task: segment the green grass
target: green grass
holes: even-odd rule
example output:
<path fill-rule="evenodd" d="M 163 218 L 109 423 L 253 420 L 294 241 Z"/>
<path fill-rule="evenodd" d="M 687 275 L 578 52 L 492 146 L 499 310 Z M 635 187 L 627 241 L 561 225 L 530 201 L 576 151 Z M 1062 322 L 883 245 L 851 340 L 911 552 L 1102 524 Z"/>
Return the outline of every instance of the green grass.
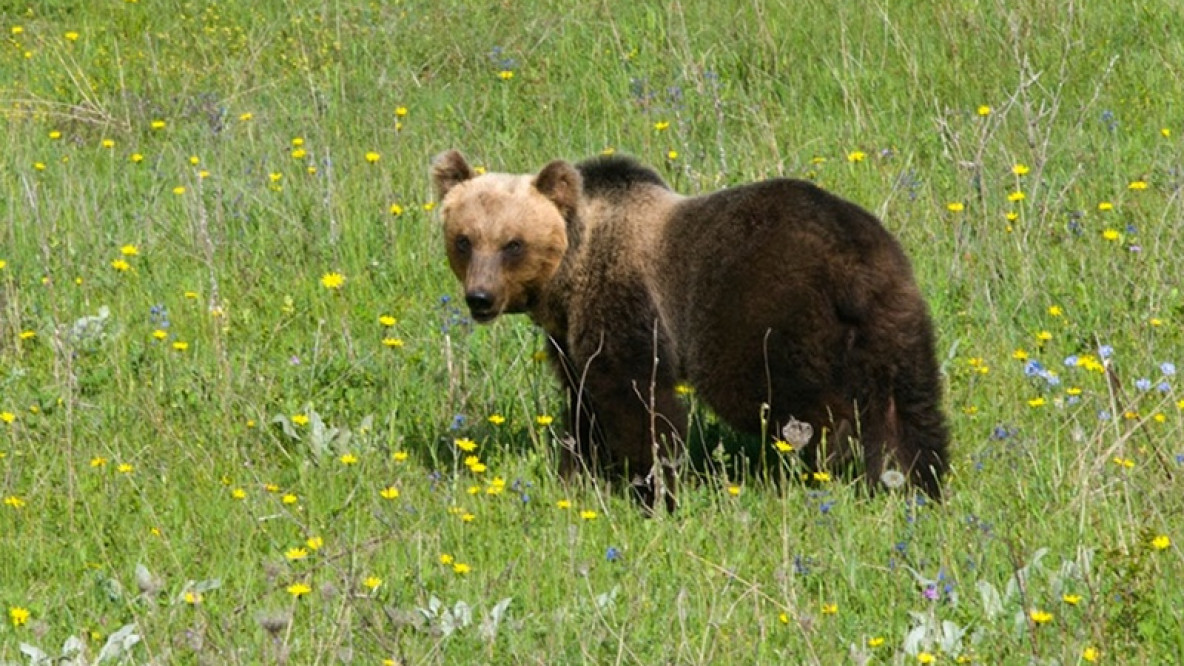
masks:
<path fill-rule="evenodd" d="M 1183 364 L 1181 256 L 1184 17 L 1165 5 L 940 2 L 572 3 L 343 2 L 329 3 L 38 3 L 4 6 L 1 26 L 0 287 L 0 662 L 27 663 L 22 643 L 56 656 L 73 636 L 90 664 L 121 627 L 133 626 L 132 663 L 919 663 L 922 652 L 942 663 L 1080 663 L 1166 663 L 1184 660 L 1182 390 L 1168 363 Z M 544 341 L 523 318 L 477 329 L 463 319 L 438 237 L 426 167 L 432 155 L 453 146 L 490 170 L 530 171 L 555 158 L 580 159 L 610 147 L 640 156 L 687 194 L 777 175 L 809 178 L 877 212 L 908 248 L 937 325 L 955 445 L 948 501 L 939 507 L 891 494 L 868 499 L 843 478 L 813 485 L 686 472 L 680 512 L 646 519 L 630 499 L 589 479 L 568 488 L 554 474 L 559 425 L 537 420 L 563 411 L 550 371 L 534 360 Z M 701 412 L 700 446 L 738 457 L 740 444 Z M 471 438 L 488 470 L 474 475 L 453 442 Z M 1024 353 L 1056 376 L 1026 372 Z M 322 286 L 328 272 L 346 276 L 340 290 Z M 797 476 L 791 457 L 768 472 Z"/>

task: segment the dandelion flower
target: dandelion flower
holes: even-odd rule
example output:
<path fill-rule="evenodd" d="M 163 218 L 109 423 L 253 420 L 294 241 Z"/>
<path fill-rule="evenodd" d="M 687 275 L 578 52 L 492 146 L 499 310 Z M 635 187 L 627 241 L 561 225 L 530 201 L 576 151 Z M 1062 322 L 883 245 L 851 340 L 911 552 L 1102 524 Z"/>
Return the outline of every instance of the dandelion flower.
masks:
<path fill-rule="evenodd" d="M 175 195 L 179 196 L 184 194 L 187 190 L 185 186 L 179 185 L 174 187 L 172 191 Z"/>
<path fill-rule="evenodd" d="M 1137 191 L 1142 190 L 1146 190 L 1148 187 L 1148 183 L 1143 180 L 1137 180 L 1129 182 L 1128 189 Z"/>
<path fill-rule="evenodd" d="M 239 120 L 242 122 L 250 122 L 253 118 L 253 113 L 249 112 L 245 112 L 239 115 Z"/>
<path fill-rule="evenodd" d="M 0 422 L 4 422 L 6 424 L 10 424 L 14 422 L 15 418 L 15 414 L 11 412 L 6 411 L 2 411 L 0 414 Z"/>
<path fill-rule="evenodd" d="M 549 415 L 544 414 L 536 417 L 536 423 L 540 426 L 545 427 L 550 426 L 553 422 L 553 417 Z"/>
<path fill-rule="evenodd" d="M 1026 402 L 1029 406 L 1034 408 L 1043 406 L 1047 403 L 1044 397 L 1035 397 L 1037 398 L 1030 399 Z"/>
<path fill-rule="evenodd" d="M 1165 535 L 1158 535 L 1151 540 L 1150 544 L 1154 550 L 1165 550 L 1171 546 L 1171 541 L 1169 537 Z"/>
<path fill-rule="evenodd" d="M 781 612 L 778 616 L 778 621 L 782 624 L 788 624 L 790 620 L 789 615 L 785 612 Z"/>
<path fill-rule="evenodd" d="M 905 484 L 906 478 L 902 472 L 893 469 L 889 469 L 882 472 L 880 479 L 882 484 L 888 488 L 892 489 L 901 488 Z"/>
<path fill-rule="evenodd" d="M 1017 202 L 1022 201 L 1026 199 L 1026 194 L 1021 191 L 1014 191 L 1008 194 L 1008 201 L 1013 202 Z"/>
<path fill-rule="evenodd" d="M 128 262 L 122 259 L 116 259 L 111 262 L 111 267 L 117 271 L 121 272 L 125 272 L 130 270 L 131 266 Z"/>
<path fill-rule="evenodd" d="M 358 458 L 354 454 L 350 453 L 346 453 L 341 455 L 339 459 L 342 464 L 347 465 L 354 465 L 358 463 Z"/>
<path fill-rule="evenodd" d="M 589 521 L 593 521 L 598 517 L 598 513 L 593 510 L 582 510 L 580 513 L 580 517 L 584 520 Z"/>
<path fill-rule="evenodd" d="M 833 615 L 838 613 L 838 605 L 835 603 L 824 603 L 821 607 L 821 613 L 824 615 Z"/>
<path fill-rule="evenodd" d="M 829 482 L 831 478 L 830 474 L 824 471 L 817 471 L 812 473 L 813 480 L 820 482 Z"/>
<path fill-rule="evenodd" d="M 93 468 L 97 468 L 105 466 L 108 462 L 107 458 L 100 456 L 95 456 L 90 461 L 90 466 Z"/>
<path fill-rule="evenodd" d="M 932 664 L 936 662 L 936 658 L 933 654 L 923 651 L 917 654 L 917 662 L 920 664 Z M 980 115 L 985 115 L 987 114 L 980 113 Z"/>
<path fill-rule="evenodd" d="M 462 451 L 468 453 L 476 450 L 477 446 L 476 442 L 468 438 L 462 438 L 454 440 L 455 446 Z"/>
<path fill-rule="evenodd" d="M 439 556 L 439 562 L 443 565 L 448 565 L 452 564 L 454 560 L 453 556 L 447 553 L 444 553 Z"/>
<path fill-rule="evenodd" d="M 0 270 L 4 269 L 6 267 L 7 263 L 5 260 L 0 260 Z"/>
<path fill-rule="evenodd" d="M 678 159 L 679 153 L 675 150 L 669 150 L 666 155 L 669 160 L 673 161 Z"/>
<path fill-rule="evenodd" d="M 511 80 L 514 76 L 514 72 L 511 70 L 502 70 L 497 73 L 500 80 L 507 81 Z"/>
<path fill-rule="evenodd" d="M 26 609 L 22 607 L 18 607 L 14 606 L 9 608 L 9 614 L 10 620 L 14 627 L 20 627 L 25 625 L 30 617 L 30 612 Z"/>
<path fill-rule="evenodd" d="M 1021 163 L 1017 163 L 1012 167 L 1012 171 L 1015 175 L 1020 176 L 1025 175 L 1029 173 L 1029 167 Z"/>
<path fill-rule="evenodd" d="M 866 643 L 869 648 L 876 648 L 881 647 L 885 642 L 885 638 L 878 636 L 868 638 Z"/>
<path fill-rule="evenodd" d="M 236 500 L 244 500 L 247 495 L 245 490 L 241 488 L 236 488 L 231 491 L 231 497 Z"/>
<path fill-rule="evenodd" d="M 400 118 L 406 117 L 408 114 L 408 109 L 404 106 L 398 106 L 395 110 L 395 115 Z"/>
<path fill-rule="evenodd" d="M 188 342 L 182 341 L 176 341 L 172 344 L 172 348 L 176 351 L 181 352 L 188 350 L 189 346 Z"/>
<path fill-rule="evenodd" d="M 1096 648 L 1091 646 L 1084 649 L 1082 653 L 1082 659 L 1087 662 L 1092 663 L 1096 663 L 1100 657 L 1100 651 Z"/>
<path fill-rule="evenodd" d="M 392 455 L 393 460 L 398 463 L 404 462 L 408 459 L 409 455 L 406 451 L 395 451 Z"/>
<path fill-rule="evenodd" d="M 338 290 L 345 284 L 346 280 L 345 276 L 343 274 L 336 272 L 327 272 L 320 279 L 321 284 L 327 289 L 332 290 Z"/>
<path fill-rule="evenodd" d="M 403 347 L 405 343 L 401 338 L 393 337 L 386 337 L 382 339 L 382 344 L 387 347 L 394 348 L 399 348 Z"/>
<path fill-rule="evenodd" d="M 4 502 L 5 505 L 15 509 L 21 509 L 26 505 L 26 501 L 18 496 L 13 495 L 11 496 L 5 497 Z"/>
<path fill-rule="evenodd" d="M 281 502 L 285 505 L 292 505 L 298 503 L 298 498 L 296 494 L 290 493 L 285 493 L 281 498 Z"/>
<path fill-rule="evenodd" d="M 1067 593 L 1062 595 L 1062 600 L 1067 604 L 1075 606 L 1079 604 L 1082 599 L 1081 595 Z"/>
<path fill-rule="evenodd" d="M 139 254 L 138 247 L 133 244 L 126 244 L 120 248 L 121 254 L 125 256 L 136 256 Z"/>
<path fill-rule="evenodd" d="M 394 216 L 400 216 L 404 213 L 404 208 L 400 204 L 396 203 L 392 203 L 389 208 L 390 214 Z"/>
<path fill-rule="evenodd" d="M 670 124 L 668 121 L 659 121 L 654 123 L 654 131 L 663 131 L 669 128 Z"/>
<path fill-rule="evenodd" d="M 506 421 L 505 417 L 496 413 L 489 416 L 487 420 L 491 424 L 496 426 L 501 425 Z"/>
<path fill-rule="evenodd" d="M 160 130 L 166 128 L 166 122 L 163 120 L 156 119 L 158 120 L 153 120 L 150 124 L 151 129 L 156 130 Z"/>
<path fill-rule="evenodd" d="M 461 562 L 457 562 L 452 565 L 453 570 L 456 574 L 464 576 L 471 572 L 471 568 L 468 564 Z"/>
<path fill-rule="evenodd" d="M 864 161 L 866 158 L 866 153 L 862 151 L 856 150 L 848 153 L 847 156 L 847 160 L 852 163 L 856 163 Z"/>
<path fill-rule="evenodd" d="M 572 504 L 570 500 L 565 499 L 561 499 L 556 502 L 556 507 L 563 510 L 567 510 L 571 508 Z"/>
<path fill-rule="evenodd" d="M 1115 208 L 1112 203 L 1108 201 L 1102 201 L 1097 205 L 1097 209 L 1102 212 L 1111 211 Z"/>
<path fill-rule="evenodd" d="M 117 471 L 122 474 L 131 474 L 134 470 L 134 466 L 129 463 L 122 463 L 117 466 Z"/>
<path fill-rule="evenodd" d="M 388 315 L 383 315 L 379 317 L 379 322 L 382 326 L 387 327 L 393 327 L 397 322 L 396 318 L 392 316 Z"/>
<path fill-rule="evenodd" d="M 378 162 L 380 159 L 380 154 L 374 151 L 370 151 L 364 154 L 365 160 L 369 163 L 373 164 Z"/>
<path fill-rule="evenodd" d="M 56 130 L 48 132 L 48 137 L 52 140 L 56 140 L 60 139 L 62 135 L 60 131 Z"/>
<path fill-rule="evenodd" d="M 1056 317 L 1060 317 L 1064 315 L 1063 309 L 1057 305 L 1053 305 L 1048 308 L 1047 312 L 1051 316 Z"/>
<path fill-rule="evenodd" d="M 1035 624 L 1040 625 L 1050 623 L 1054 617 L 1052 613 L 1038 609 L 1031 609 L 1029 612 L 1029 617 Z"/>
<path fill-rule="evenodd" d="M 948 211 L 956 213 L 963 212 L 965 208 L 964 204 L 961 202 L 951 202 L 946 205 Z"/>
<path fill-rule="evenodd" d="M 290 419 L 292 423 L 296 425 L 301 426 L 307 425 L 310 421 L 309 417 L 304 414 L 296 414 L 292 415 Z"/>
<path fill-rule="evenodd" d="M 793 447 L 788 441 L 779 439 L 773 442 L 773 446 L 781 453 L 788 453 L 793 451 Z"/>
<path fill-rule="evenodd" d="M 487 466 L 483 463 L 479 462 L 469 466 L 470 471 L 476 474 L 480 474 L 485 472 L 487 470 Z"/>
<path fill-rule="evenodd" d="M 323 538 L 319 536 L 312 536 L 307 539 L 306 542 L 307 547 L 312 551 L 319 550 L 323 546 L 324 542 Z"/>
<path fill-rule="evenodd" d="M 987 105 L 979 105 L 976 111 L 979 116 L 984 117 L 989 116 L 992 111 L 991 107 Z"/>
<path fill-rule="evenodd" d="M 399 490 L 393 486 L 389 486 L 380 490 L 379 494 L 383 499 L 392 500 L 397 499 L 400 494 Z"/>
<path fill-rule="evenodd" d="M 310 586 L 302 582 L 298 582 L 290 585 L 286 588 L 287 592 L 295 598 L 298 599 L 311 593 L 312 589 Z"/>

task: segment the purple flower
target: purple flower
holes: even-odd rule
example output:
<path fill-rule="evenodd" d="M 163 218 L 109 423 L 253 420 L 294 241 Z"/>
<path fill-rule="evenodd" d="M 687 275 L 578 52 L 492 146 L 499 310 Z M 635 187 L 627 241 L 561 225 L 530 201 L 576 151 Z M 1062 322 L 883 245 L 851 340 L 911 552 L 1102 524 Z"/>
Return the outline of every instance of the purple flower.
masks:
<path fill-rule="evenodd" d="M 938 591 L 936 585 L 932 584 L 925 585 L 923 592 L 923 596 L 928 600 L 933 601 L 938 598 Z"/>

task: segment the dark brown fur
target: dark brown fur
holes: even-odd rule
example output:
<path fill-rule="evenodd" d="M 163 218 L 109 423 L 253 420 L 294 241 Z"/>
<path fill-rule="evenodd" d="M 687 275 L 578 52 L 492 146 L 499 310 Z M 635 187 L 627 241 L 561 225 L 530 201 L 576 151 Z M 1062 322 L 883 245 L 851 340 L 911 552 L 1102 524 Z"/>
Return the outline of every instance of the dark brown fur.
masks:
<path fill-rule="evenodd" d="M 762 405 L 767 405 L 770 434 L 795 418 L 813 425 L 813 438 L 799 454 L 812 467 L 860 461 L 873 484 L 886 469 L 898 469 L 931 496 L 941 497 L 941 476 L 947 469 L 948 434 L 940 405 L 941 388 L 930 319 L 902 248 L 871 213 L 805 182 L 778 178 L 688 199 L 671 192 L 657 174 L 628 158 L 597 158 L 576 166 L 553 161 L 536 176 L 475 175 L 457 152 L 440 155 L 433 165 L 452 269 L 463 282 L 474 318 L 484 322 L 506 312 L 526 312 L 552 337 L 555 365 L 569 392 L 576 457 L 565 457 L 565 469 L 595 459 L 642 476 L 650 473 L 656 452 L 668 471 L 660 476 L 668 491 L 674 486 L 670 466 L 685 438 L 687 410 L 675 393 L 676 382 L 687 381 L 718 415 L 738 430 L 761 433 Z"/>

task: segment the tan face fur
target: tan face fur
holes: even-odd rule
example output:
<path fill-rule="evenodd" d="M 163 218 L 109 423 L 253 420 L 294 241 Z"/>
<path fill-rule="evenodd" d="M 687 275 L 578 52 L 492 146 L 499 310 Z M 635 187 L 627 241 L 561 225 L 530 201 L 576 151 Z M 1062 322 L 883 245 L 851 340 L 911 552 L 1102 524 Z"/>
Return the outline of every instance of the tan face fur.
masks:
<path fill-rule="evenodd" d="M 463 285 L 466 303 L 475 322 L 486 323 L 502 314 L 528 312 L 534 308 L 547 284 L 555 274 L 568 248 L 564 213 L 574 209 L 579 193 L 579 174 L 566 162 L 553 162 L 537 175 L 486 174 L 477 176 L 457 151 L 449 151 L 436 158 L 432 166 L 433 181 L 439 199 L 447 254 L 451 269 Z"/>

